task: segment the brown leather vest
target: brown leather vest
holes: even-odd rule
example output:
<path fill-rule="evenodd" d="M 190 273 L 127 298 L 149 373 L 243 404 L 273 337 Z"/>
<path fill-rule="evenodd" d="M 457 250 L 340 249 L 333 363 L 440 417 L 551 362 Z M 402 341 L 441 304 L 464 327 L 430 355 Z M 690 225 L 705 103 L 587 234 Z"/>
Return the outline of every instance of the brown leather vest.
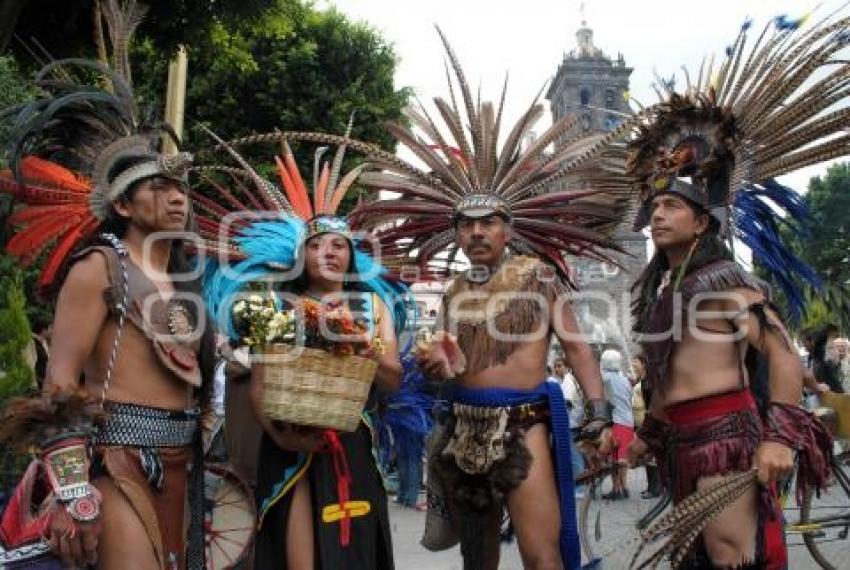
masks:
<path fill-rule="evenodd" d="M 127 272 L 127 320 L 144 333 L 151 342 L 161 363 L 178 378 L 195 387 L 201 386 L 201 374 L 198 359 L 201 343 L 201 334 L 185 302 L 177 293 L 169 299 L 164 297 L 155 285 L 133 261 L 127 259 L 125 263 Z M 80 251 L 74 259 L 81 259 L 93 252 L 101 253 L 107 262 L 107 277 L 109 285 L 104 291 L 104 297 L 111 316 L 116 319 L 119 314 L 119 307 L 124 298 L 124 280 L 121 262 L 117 252 L 110 246 L 93 246 Z"/>

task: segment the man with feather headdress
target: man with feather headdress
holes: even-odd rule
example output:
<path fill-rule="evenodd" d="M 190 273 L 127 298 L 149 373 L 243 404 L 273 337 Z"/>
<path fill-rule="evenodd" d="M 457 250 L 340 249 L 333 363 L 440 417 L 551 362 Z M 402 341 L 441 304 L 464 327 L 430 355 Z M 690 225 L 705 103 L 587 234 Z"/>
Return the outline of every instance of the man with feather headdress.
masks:
<path fill-rule="evenodd" d="M 199 406 L 208 403 L 214 350 L 197 280 L 192 279 L 181 238 L 193 224 L 186 177 L 193 158 L 187 153 L 165 156 L 157 150 L 164 127 L 140 125 L 128 81 L 127 42 L 143 11 L 139 4 L 111 2 L 104 5 L 113 36 L 117 72 L 88 60 L 64 60 L 49 64 L 35 78 L 43 97 L 0 113 L 0 117 L 13 118 L 11 171 L 0 173 L 0 188 L 25 205 L 10 220 L 19 229 L 6 248 L 28 262 L 53 243 L 39 281 L 46 291 L 58 291 L 50 355 L 43 396 L 20 400 L 7 409 L 1 437 L 36 448 L 47 488 L 42 491 L 44 515 L 31 521 L 29 493 L 38 493 L 40 479 L 24 479 L 3 519 L 4 538 L 11 541 L 28 537 L 26 529 L 43 535 L 66 566 L 133 569 L 204 569 L 203 524 L 203 475 Z M 76 82 L 77 75 L 101 74 L 109 90 Z"/>
<path fill-rule="evenodd" d="M 453 51 L 440 33 L 461 92 L 462 114 L 450 79 L 451 100 L 434 99 L 451 139 L 446 137 L 424 108 L 407 110 L 417 133 L 397 124 L 388 127 L 429 168 L 429 172 L 373 153 L 370 159 L 384 171 L 363 173 L 360 183 L 402 194 L 401 198 L 375 201 L 354 211 L 355 222 L 376 230 L 383 260 L 403 274 L 413 272 L 430 279 L 447 276 L 459 251 L 469 259 L 471 268 L 451 281 L 443 301 L 442 332 L 419 348 L 417 359 L 424 372 L 445 382 L 451 410 L 436 429 L 429 454 L 428 515 L 423 545 L 440 551 L 460 542 L 465 569 L 497 568 L 504 509 L 508 511 L 526 568 L 580 568 L 581 556 L 577 536 L 567 408 L 559 386 L 546 382 L 546 359 L 552 334 L 556 335 L 589 402 L 582 436 L 606 449 L 610 444 L 611 413 L 603 397 L 599 365 L 579 330 L 567 297 L 571 283 L 564 253 L 604 259 L 628 186 L 613 167 L 625 158 L 624 150 L 613 143 L 626 127 L 606 135 L 580 136 L 576 117 L 564 117 L 527 149 L 520 149 L 521 140 L 544 112 L 536 100 L 498 148 L 502 109 L 489 102 L 475 102 Z M 559 137 L 565 144 L 551 157 L 543 151 Z M 555 181 L 567 183 L 567 189 L 545 193 Z"/>
<path fill-rule="evenodd" d="M 750 247 L 756 260 L 782 288 L 792 311 L 800 311 L 802 280 L 818 285 L 816 276 L 781 243 L 780 223 L 794 229 L 804 216 L 799 196 L 773 179 L 801 167 L 850 153 L 850 138 L 845 132 L 847 109 L 827 113 L 829 106 L 850 100 L 850 90 L 844 80 L 850 64 L 832 59 L 847 43 L 850 18 L 828 19 L 803 31 L 781 19 L 767 26 L 752 49 L 747 42 L 750 23 L 746 23 L 715 78 L 709 68 L 685 93 L 676 93 L 666 84 L 662 103 L 643 112 L 644 120 L 630 146 L 632 153 L 627 171 L 643 199 L 634 228 L 649 226 L 656 253 L 635 285 L 634 318 L 647 362 L 646 386 L 652 392 L 652 406 L 630 450 L 632 463 L 651 449 L 665 473 L 674 504 L 717 483 L 726 475 L 756 469 L 761 488 L 752 487 L 718 514 L 680 540 L 668 543 L 650 559 L 657 561 L 668 555 L 676 568 L 786 568 L 787 556 L 782 530 L 782 514 L 775 497 L 777 481 L 791 471 L 798 456 L 798 500 L 809 486 L 824 487 L 829 477 L 830 438 L 821 424 L 800 407 L 802 368 L 766 285 L 737 264 L 723 239 L 734 236 Z M 820 70 L 829 72 L 823 81 L 807 81 Z M 760 379 L 767 373 L 770 386 Z"/>

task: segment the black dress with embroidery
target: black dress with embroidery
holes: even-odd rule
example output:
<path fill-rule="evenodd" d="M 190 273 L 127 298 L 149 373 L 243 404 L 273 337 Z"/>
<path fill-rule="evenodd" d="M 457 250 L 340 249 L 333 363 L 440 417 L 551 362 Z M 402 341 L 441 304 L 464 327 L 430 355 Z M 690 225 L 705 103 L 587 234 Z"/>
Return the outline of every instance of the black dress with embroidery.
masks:
<path fill-rule="evenodd" d="M 337 485 L 332 456 L 326 453 L 304 454 L 282 451 L 265 433 L 261 444 L 257 478 L 257 491 L 262 517 L 256 543 L 256 569 L 287 568 L 286 541 L 295 477 L 306 476 L 310 486 L 314 535 L 315 568 L 325 570 L 392 570 L 394 567 L 386 492 L 372 452 L 372 433 L 365 423 L 361 423 L 355 432 L 338 435 L 345 451 L 351 476 L 351 492 L 349 500 L 359 505 L 350 519 L 351 531 L 349 545 L 341 546 L 340 521 L 329 521 L 324 514 L 339 504 Z"/>

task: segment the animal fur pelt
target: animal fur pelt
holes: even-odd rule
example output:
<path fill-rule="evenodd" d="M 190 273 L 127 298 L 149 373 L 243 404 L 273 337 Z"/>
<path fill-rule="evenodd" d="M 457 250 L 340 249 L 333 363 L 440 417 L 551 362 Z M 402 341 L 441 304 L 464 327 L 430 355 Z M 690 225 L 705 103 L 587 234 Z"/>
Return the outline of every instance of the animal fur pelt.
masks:
<path fill-rule="evenodd" d="M 39 448 L 43 441 L 55 438 L 65 433 L 77 433 L 90 434 L 97 423 L 103 419 L 105 413 L 94 398 L 84 390 L 62 390 L 51 388 L 41 394 L 28 397 L 18 397 L 10 399 L 4 409 L 0 423 L 0 443 L 19 452 L 25 452 Z"/>

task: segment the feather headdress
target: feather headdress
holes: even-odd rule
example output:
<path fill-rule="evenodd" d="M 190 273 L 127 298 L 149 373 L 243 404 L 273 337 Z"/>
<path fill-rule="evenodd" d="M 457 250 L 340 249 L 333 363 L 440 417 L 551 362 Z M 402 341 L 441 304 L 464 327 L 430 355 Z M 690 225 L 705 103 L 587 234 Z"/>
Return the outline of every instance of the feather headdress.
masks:
<path fill-rule="evenodd" d="M 465 74 L 451 46 L 438 28 L 454 76 L 447 71 L 449 100 L 436 96 L 434 104 L 443 124 L 439 126 L 423 105 L 405 111 L 413 130 L 396 123 L 387 127 L 427 167 L 427 171 L 406 163 L 401 165 L 383 160 L 380 156 L 369 155 L 381 172 L 365 172 L 359 181 L 366 186 L 401 193 L 400 198 L 376 201 L 355 210 L 352 217 L 355 225 L 377 229 L 383 256 L 430 272 L 448 269 L 458 251 L 453 225 L 458 216 L 475 217 L 497 214 L 512 222 L 512 249 L 547 259 L 566 275 L 563 253 L 608 260 L 603 250 L 616 248 L 608 237 L 620 221 L 629 187 L 619 168 L 625 160 L 625 148 L 613 143 L 632 128 L 627 122 L 611 132 L 589 136 L 581 132 L 576 115 L 560 119 L 533 142 L 523 147 L 524 139 L 545 112 L 538 95 L 504 138 L 502 134 L 507 80 L 502 90 L 498 105 L 473 97 Z M 548 155 L 547 148 L 557 141 L 556 151 Z M 455 98 L 455 84 L 459 87 L 460 99 Z"/>
<path fill-rule="evenodd" d="M 399 331 L 403 328 L 409 309 L 406 287 L 386 279 L 386 270 L 366 253 L 358 248 L 359 240 L 350 229 L 347 219 L 336 215 L 337 208 L 366 165 L 357 166 L 346 173 L 341 172 L 351 126 L 350 122 L 346 135 L 336 139 L 342 141 L 330 162 L 321 160 L 328 147 L 320 147 L 315 153 L 312 197 L 287 141 L 299 138 L 292 133 L 278 132 L 252 137 L 254 141 L 269 139 L 281 142 L 281 153 L 273 158 L 279 185 L 263 178 L 234 147 L 236 143 L 226 143 L 214 135 L 222 148 L 238 165 L 199 168 L 203 178 L 212 187 L 205 195 L 193 189 L 192 194 L 201 210 L 210 215 L 202 219 L 199 233 L 213 251 L 224 255 L 235 263 L 227 266 L 216 262 L 209 263 L 204 278 L 204 290 L 209 312 L 231 335 L 230 308 L 237 295 L 248 283 L 265 279 L 276 273 L 295 267 L 303 244 L 311 238 L 328 232 L 345 236 L 352 245 L 353 267 L 361 280 L 361 287 L 378 294 L 394 312 L 394 324 Z M 223 183 L 215 179 L 215 173 L 226 175 L 229 180 Z"/>
<path fill-rule="evenodd" d="M 42 270 L 40 285 L 46 286 L 53 282 L 61 262 L 76 245 L 97 231 L 100 223 L 111 215 L 111 207 L 136 181 L 159 175 L 185 183 L 192 156 L 186 153 L 165 157 L 156 150 L 161 134 L 171 132 L 166 125 L 146 125 L 140 122 L 129 81 L 129 67 L 126 61 L 127 45 L 144 12 L 135 1 L 120 3 L 112 0 L 103 5 L 112 38 L 116 64 L 115 71 L 96 61 L 77 59 L 58 60 L 49 64 L 36 74 L 35 84 L 40 90 L 39 98 L 0 111 L 0 120 L 12 121 L 8 154 L 12 169 L 0 172 L 0 192 L 11 194 L 26 207 L 16 212 L 9 221 L 20 229 L 8 245 L 9 252 L 29 262 L 49 246 L 56 245 Z M 94 74 L 103 78 L 97 86 L 78 80 L 77 76 Z"/>
<path fill-rule="evenodd" d="M 774 178 L 813 164 L 850 154 L 850 133 L 846 132 L 850 113 L 846 103 L 850 100 L 850 62 L 835 56 L 850 43 L 850 17 L 836 18 L 834 14 L 807 28 L 782 16 L 769 23 L 751 43 L 751 21 L 746 21 L 715 75 L 711 62 L 702 64 L 694 84 L 686 69 L 687 89 L 677 93 L 670 82 L 660 81 L 656 89 L 662 101 L 644 112 L 644 118 L 630 147 L 631 154 L 627 170 L 644 202 L 634 223 L 637 229 L 648 224 L 650 200 L 660 192 L 675 192 L 713 213 L 721 224 L 730 223 L 729 232 L 748 246 L 761 264 L 776 278 L 796 313 L 802 305 L 801 279 L 817 285 L 819 281 L 811 269 L 794 256 L 782 240 L 780 229 L 784 224 L 798 231 L 807 214 L 798 193 L 776 182 Z"/>

